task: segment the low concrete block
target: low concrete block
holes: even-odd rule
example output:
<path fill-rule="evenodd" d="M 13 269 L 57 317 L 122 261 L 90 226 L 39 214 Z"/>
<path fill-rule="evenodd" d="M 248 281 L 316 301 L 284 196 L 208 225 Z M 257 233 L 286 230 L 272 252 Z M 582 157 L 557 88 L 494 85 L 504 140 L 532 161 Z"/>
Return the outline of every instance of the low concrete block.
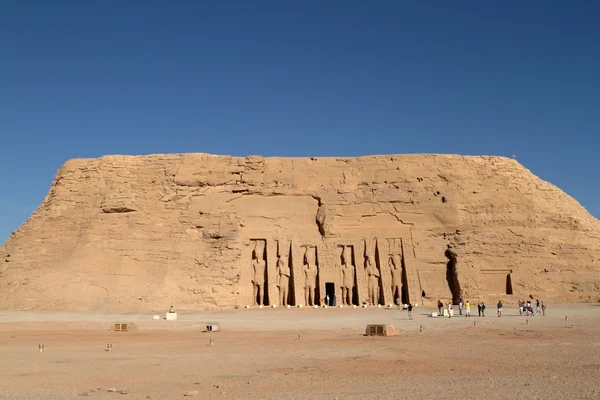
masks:
<path fill-rule="evenodd" d="M 165 319 L 168 320 L 177 320 L 178 316 L 177 317 L 177 313 L 171 313 L 167 312 L 166 315 Z"/>
<path fill-rule="evenodd" d="M 382 336 L 387 337 L 400 335 L 398 331 L 393 325 L 383 325 L 376 324 L 372 325 L 367 325 L 366 330 L 366 336 Z"/>

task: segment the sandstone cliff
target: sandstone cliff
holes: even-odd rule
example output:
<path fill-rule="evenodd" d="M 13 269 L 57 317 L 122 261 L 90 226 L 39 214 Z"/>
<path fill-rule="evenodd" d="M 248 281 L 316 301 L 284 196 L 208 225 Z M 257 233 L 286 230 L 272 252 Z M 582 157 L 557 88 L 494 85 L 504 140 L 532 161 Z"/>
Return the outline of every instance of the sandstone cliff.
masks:
<path fill-rule="evenodd" d="M 0 309 L 43 310 L 163 310 L 171 305 L 184 310 L 281 303 L 278 284 L 289 292 L 283 301 L 293 305 L 306 304 L 305 289 L 311 279 L 309 263 L 317 269 L 312 295 L 320 302 L 328 296 L 358 304 L 374 299 L 378 303 L 407 302 L 428 303 L 455 298 L 515 301 L 533 296 L 550 301 L 596 301 L 600 296 L 600 222 L 560 189 L 536 177 L 514 160 L 498 157 L 466 157 L 454 155 L 400 155 L 351 158 L 294 158 L 232 157 L 203 154 L 108 156 L 97 159 L 73 159 L 61 166 L 46 198 L 25 224 L 16 231 L 0 249 Z M 342 288 L 348 287 L 350 299 L 342 299 Z"/>

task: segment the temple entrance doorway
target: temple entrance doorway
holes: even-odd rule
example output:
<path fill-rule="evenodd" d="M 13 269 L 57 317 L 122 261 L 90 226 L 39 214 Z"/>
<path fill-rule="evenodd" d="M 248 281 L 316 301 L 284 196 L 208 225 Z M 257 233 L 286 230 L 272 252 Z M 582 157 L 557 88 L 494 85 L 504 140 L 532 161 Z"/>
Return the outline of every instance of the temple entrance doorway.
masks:
<path fill-rule="evenodd" d="M 335 283 L 331 282 L 326 282 L 325 285 L 325 289 L 326 295 L 325 299 L 326 305 L 331 306 L 335 306 L 336 304 L 335 291 Z"/>
<path fill-rule="evenodd" d="M 507 295 L 511 295 L 513 294 L 512 283 L 511 275 L 509 272 L 506 277 L 506 293 Z"/>

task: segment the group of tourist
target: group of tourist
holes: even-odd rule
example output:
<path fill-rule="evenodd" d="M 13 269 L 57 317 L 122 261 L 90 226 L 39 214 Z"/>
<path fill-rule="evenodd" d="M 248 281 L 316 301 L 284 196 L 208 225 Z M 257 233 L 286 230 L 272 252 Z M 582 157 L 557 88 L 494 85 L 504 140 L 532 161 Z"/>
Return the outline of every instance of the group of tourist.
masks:
<path fill-rule="evenodd" d="M 446 307 L 448 317 L 453 317 L 453 303 L 449 302 L 445 305 L 441 300 L 437 300 L 438 316 L 443 316 Z M 523 302 L 519 300 L 519 315 L 534 315 L 534 308 L 531 301 Z M 459 316 L 463 316 L 463 309 L 465 317 L 471 317 L 471 305 L 468 299 L 465 303 L 461 297 L 458 303 L 458 308 Z M 535 313 L 545 316 L 546 306 L 542 300 L 541 305 L 539 300 L 540 299 L 536 300 Z M 486 305 L 482 300 L 477 303 L 478 315 L 480 317 L 485 317 Z M 497 304 L 497 316 L 501 318 L 502 314 L 503 304 L 501 300 Z"/>
<path fill-rule="evenodd" d="M 467 300 L 466 302 L 461 298 L 458 303 L 458 308 L 459 316 L 463 316 L 463 309 L 465 317 L 471 317 L 471 303 Z M 438 309 L 438 313 L 440 316 L 444 315 L 444 308 L 446 308 L 448 316 L 451 317 L 453 316 L 453 303 L 449 302 L 445 305 L 438 299 L 437 305 Z M 478 310 L 478 314 L 480 317 L 485 315 L 486 306 L 484 302 L 480 301 L 477 305 Z"/>
<path fill-rule="evenodd" d="M 519 315 L 524 316 L 522 315 L 529 316 L 534 316 L 537 314 L 542 314 L 542 316 L 545 316 L 546 310 L 546 305 L 543 300 L 540 305 L 540 299 L 536 299 L 535 310 L 531 300 L 526 301 L 519 301 L 518 305 L 519 307 Z"/>

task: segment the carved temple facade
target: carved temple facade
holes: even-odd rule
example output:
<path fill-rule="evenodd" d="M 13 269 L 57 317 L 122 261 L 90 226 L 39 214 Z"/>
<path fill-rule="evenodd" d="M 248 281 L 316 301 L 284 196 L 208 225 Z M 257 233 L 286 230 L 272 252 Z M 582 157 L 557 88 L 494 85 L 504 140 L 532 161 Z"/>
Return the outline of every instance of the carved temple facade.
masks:
<path fill-rule="evenodd" d="M 422 291 L 417 271 L 414 267 L 414 253 L 409 241 L 398 238 L 343 240 L 323 240 L 316 243 L 297 243 L 289 239 L 252 239 L 245 248 L 242 258 L 247 263 L 241 270 L 240 285 L 241 289 L 240 297 L 247 300 L 246 304 L 251 305 L 258 304 L 284 306 L 313 305 L 313 301 L 306 301 L 307 291 L 311 290 L 309 281 L 314 280 L 314 304 L 321 305 L 327 304 L 333 305 L 334 296 L 337 304 L 347 305 L 378 304 L 383 305 L 417 303 L 422 299 Z M 282 288 L 280 277 L 282 273 L 278 267 L 282 258 L 286 260 L 289 273 L 289 280 L 283 279 L 286 284 L 287 297 L 282 302 L 281 295 Z M 266 267 L 258 272 L 265 276 L 256 279 L 256 269 L 252 266 L 256 261 L 256 248 L 264 247 L 265 251 L 259 254 L 264 260 Z M 308 264 L 307 258 L 313 258 L 316 269 L 314 276 L 305 272 Z M 367 254 L 373 254 L 373 266 L 376 270 L 376 274 L 370 274 L 367 265 Z M 265 282 L 261 298 L 257 297 L 256 281 Z M 345 288 L 350 291 L 345 300 L 342 295 Z M 376 292 L 374 297 L 369 293 L 370 285 Z"/>

